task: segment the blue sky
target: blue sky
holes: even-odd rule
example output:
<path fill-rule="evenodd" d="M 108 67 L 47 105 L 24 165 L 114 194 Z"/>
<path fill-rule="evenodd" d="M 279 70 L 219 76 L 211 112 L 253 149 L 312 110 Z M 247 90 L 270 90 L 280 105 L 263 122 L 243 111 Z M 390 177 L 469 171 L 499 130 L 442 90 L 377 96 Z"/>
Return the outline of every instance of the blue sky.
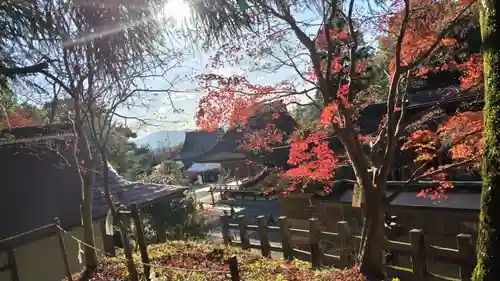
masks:
<path fill-rule="evenodd" d="M 168 97 L 164 93 L 157 96 L 151 96 L 151 100 L 146 101 L 147 107 L 128 109 L 122 109 L 122 113 L 129 116 L 133 116 L 148 120 L 149 125 L 139 125 L 134 121 L 127 123 L 137 130 L 139 137 L 149 134 L 156 131 L 167 130 L 175 130 L 192 129 L 196 127 L 194 118 L 199 98 L 203 95 L 202 89 L 196 89 L 198 86 L 189 79 L 176 85 L 176 90 L 183 91 L 183 93 L 176 93 L 171 96 L 172 100 L 176 109 L 182 110 L 182 113 L 175 113 Z M 229 75 L 236 74 L 243 74 L 245 65 L 238 67 L 226 67 L 222 69 L 213 70 L 205 67 L 209 61 L 210 54 L 202 51 L 198 51 L 187 48 L 189 53 L 183 63 L 181 68 L 171 71 L 165 79 L 170 80 L 178 76 L 183 76 L 192 77 L 197 74 L 211 72 L 215 71 L 221 74 Z M 273 74 L 258 72 L 245 73 L 250 81 L 261 84 L 274 84 L 280 81 L 286 80 L 297 76 L 294 70 L 290 68 L 285 68 Z M 177 21 L 181 21 L 188 18 L 190 13 L 189 8 L 182 0 L 173 0 L 165 8 L 165 16 Z M 154 89 L 168 88 L 167 82 L 162 79 L 156 79 L 148 82 L 148 87 Z M 298 20 L 310 19 L 314 15 L 310 12 L 306 12 L 298 16 Z M 186 42 L 179 42 L 180 45 Z"/>

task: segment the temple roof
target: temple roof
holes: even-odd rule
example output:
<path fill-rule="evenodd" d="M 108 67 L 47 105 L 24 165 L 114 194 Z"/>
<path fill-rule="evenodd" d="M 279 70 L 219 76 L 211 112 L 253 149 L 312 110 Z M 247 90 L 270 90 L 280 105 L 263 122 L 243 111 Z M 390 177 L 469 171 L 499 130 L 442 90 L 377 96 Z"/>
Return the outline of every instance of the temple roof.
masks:
<path fill-rule="evenodd" d="M 22 127 L 2 132 L 0 142 L 0 158 L 3 164 L 0 173 L 2 180 L 2 186 L 0 190 L 0 220 L 4 224 L 0 231 L 0 241 L 7 238 L 47 225 L 52 224 L 55 217 L 59 218 L 63 227 L 72 227 L 80 225 L 81 185 L 80 178 L 77 172 L 77 162 L 73 155 L 72 145 L 68 145 L 70 140 L 74 140 L 71 124 L 55 124 L 50 126 L 40 127 Z M 180 195 L 187 188 L 180 186 L 170 186 L 132 182 L 125 180 L 110 166 L 108 181 L 111 192 L 116 202 L 127 207 L 133 204 L 144 205 L 154 200 L 170 195 Z M 98 160 L 94 172 L 96 177 L 93 189 L 93 217 L 98 218 L 104 216 L 108 210 L 103 191 L 104 178 L 102 173 L 105 163 Z"/>
<path fill-rule="evenodd" d="M 186 132 L 186 134 L 183 146 L 179 153 L 175 156 L 174 156 L 172 160 L 191 160 L 196 158 L 202 155 L 216 146 L 218 138 L 220 132 L 194 131 L 190 132 Z"/>
<path fill-rule="evenodd" d="M 229 130 L 217 141 L 215 145 L 211 150 L 207 151 L 201 155 L 196 159 L 196 162 L 203 163 L 208 163 L 212 162 L 216 163 L 228 161 L 241 161 L 247 158 L 245 154 L 238 149 L 239 146 L 243 138 L 243 132 L 238 130 Z"/>

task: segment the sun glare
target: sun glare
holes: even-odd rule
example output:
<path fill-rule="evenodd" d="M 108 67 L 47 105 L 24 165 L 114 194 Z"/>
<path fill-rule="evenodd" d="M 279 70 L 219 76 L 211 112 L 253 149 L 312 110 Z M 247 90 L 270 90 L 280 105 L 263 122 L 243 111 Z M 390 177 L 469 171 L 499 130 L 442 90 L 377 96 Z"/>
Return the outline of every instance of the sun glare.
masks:
<path fill-rule="evenodd" d="M 176 22 L 176 23 L 180 23 L 185 20 L 189 19 L 191 11 L 189 5 L 183 0 L 171 0 L 164 6 L 163 10 L 163 14 L 162 17 L 166 19 L 170 19 Z"/>

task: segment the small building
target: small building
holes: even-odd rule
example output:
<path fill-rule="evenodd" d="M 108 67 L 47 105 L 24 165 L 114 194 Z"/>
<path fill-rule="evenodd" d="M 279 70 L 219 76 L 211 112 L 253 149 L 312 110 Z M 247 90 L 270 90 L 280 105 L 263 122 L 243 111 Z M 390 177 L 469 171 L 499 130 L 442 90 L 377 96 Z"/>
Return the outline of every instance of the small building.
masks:
<path fill-rule="evenodd" d="M 265 129 L 270 125 L 274 126 L 284 133 L 284 141 L 286 141 L 287 136 L 291 134 L 296 127 L 296 123 L 287 110 L 283 102 L 277 101 L 271 103 L 259 105 L 255 110 L 254 114 L 248 121 L 246 125 L 225 130 L 222 128 L 213 132 L 197 131 L 186 133 L 185 141 L 181 151 L 171 160 L 182 161 L 185 167 L 191 174 L 196 171 L 204 176 L 204 182 L 206 182 L 205 177 L 210 182 L 217 181 L 219 176 L 227 177 L 239 182 L 245 179 L 252 179 L 256 177 L 260 178 L 265 166 L 280 164 L 278 166 L 286 164 L 288 154 L 288 150 L 276 150 L 270 153 L 269 151 L 253 153 L 241 149 L 240 147 L 247 134 Z M 209 167 L 215 167 L 215 162 L 221 165 L 220 169 L 205 170 Z M 198 165 L 199 169 L 191 165 L 196 163 L 206 165 Z M 279 160 L 286 159 L 283 163 Z M 216 174 L 216 180 L 212 177 Z"/>
<path fill-rule="evenodd" d="M 215 146 L 210 150 L 204 153 L 197 158 L 197 163 L 219 163 L 221 166 L 221 175 L 235 180 L 236 181 L 240 181 L 245 178 L 249 178 L 253 176 L 258 172 L 254 166 L 250 164 L 246 153 L 239 148 L 240 145 L 243 139 L 244 134 L 241 130 L 235 129 L 227 130 L 218 140 Z"/>
<path fill-rule="evenodd" d="M 195 163 L 197 158 L 204 154 L 206 152 L 214 148 L 217 142 L 218 138 L 220 138 L 221 132 L 211 132 L 196 130 L 198 131 L 190 131 L 185 133 L 185 137 L 183 145 L 180 151 L 170 160 L 173 161 L 181 161 L 187 170 L 191 165 Z"/>
<path fill-rule="evenodd" d="M 60 220 L 60 226 L 73 236 L 81 240 L 83 239 L 83 229 L 80 216 L 80 207 L 82 203 L 80 179 L 76 169 L 77 162 L 73 155 L 71 143 L 75 142 L 71 124 L 62 123 L 41 127 L 21 127 L 0 133 L 0 155 L 2 184 L 0 190 L 0 281 L 43 281 L 62 280 L 66 275 L 62 256 L 53 224 L 56 217 Z M 185 187 L 147 184 L 126 181 L 111 168 L 109 172 L 108 183 L 114 199 L 118 204 L 127 207 L 137 203 L 140 207 L 168 196 L 175 198 L 182 197 Z M 108 253 L 113 251 L 113 236 L 105 234 L 104 223 L 108 209 L 103 190 L 104 178 L 102 173 L 105 163 L 97 160 L 93 192 L 93 208 L 94 232 L 97 249 Z M 66 235 L 64 239 L 72 273 L 77 273 L 83 268 L 79 260 L 79 243 Z"/>

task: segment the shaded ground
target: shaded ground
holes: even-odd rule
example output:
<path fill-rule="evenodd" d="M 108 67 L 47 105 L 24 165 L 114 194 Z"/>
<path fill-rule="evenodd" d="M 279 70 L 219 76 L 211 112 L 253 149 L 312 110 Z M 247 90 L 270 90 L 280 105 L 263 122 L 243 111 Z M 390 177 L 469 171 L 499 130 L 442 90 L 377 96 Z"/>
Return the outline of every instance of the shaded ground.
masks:
<path fill-rule="evenodd" d="M 207 185 L 202 185 L 198 186 L 194 186 L 192 190 L 196 195 L 196 200 L 202 203 L 206 209 L 210 209 L 210 215 L 215 218 L 211 222 L 213 227 L 208 234 L 209 241 L 221 244 L 223 243 L 219 217 L 223 215 L 225 210 L 229 215 L 231 207 L 233 208 L 235 212 L 233 217 L 230 221 L 230 223 L 238 223 L 237 217 L 240 215 L 245 215 L 248 224 L 257 225 L 256 218 L 257 216 L 264 215 L 270 218 L 267 223 L 270 225 L 277 225 L 276 221 L 280 214 L 279 203 L 279 199 L 261 201 L 249 200 L 220 200 L 219 193 L 213 193 L 217 204 L 212 206 L 212 199 Z M 272 245 L 281 246 L 281 241 L 278 233 L 269 233 L 269 240 Z M 249 231 L 250 242 L 253 243 L 259 244 L 259 237 L 257 233 L 253 231 Z M 230 230 L 231 232 L 233 241 L 239 241 L 239 230 Z M 282 253 L 272 253 L 273 258 L 278 258 L 282 257 Z M 259 253 L 261 252 L 257 250 L 252 250 Z"/>

